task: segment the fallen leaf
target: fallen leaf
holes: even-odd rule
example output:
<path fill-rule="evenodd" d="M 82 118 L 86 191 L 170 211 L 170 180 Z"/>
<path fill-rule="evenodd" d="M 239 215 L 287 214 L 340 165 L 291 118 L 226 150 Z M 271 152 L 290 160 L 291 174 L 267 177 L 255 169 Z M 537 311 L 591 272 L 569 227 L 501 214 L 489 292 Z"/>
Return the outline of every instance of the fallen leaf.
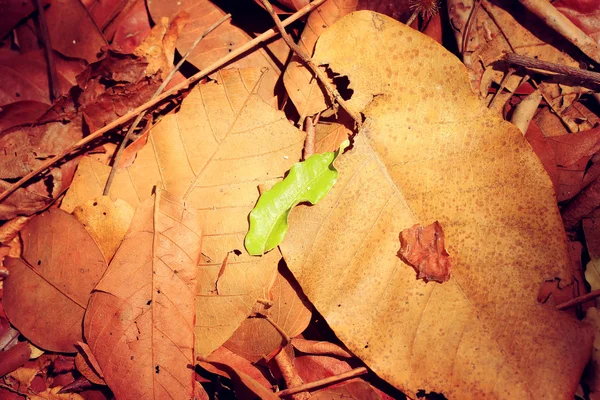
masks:
<path fill-rule="evenodd" d="M 109 25 L 111 21 L 119 15 L 129 2 L 129 0 L 106 0 L 102 1 L 96 0 L 83 0 L 82 3 L 86 8 L 90 16 L 98 28 L 102 31 Z"/>
<path fill-rule="evenodd" d="M 368 383 L 360 381 L 356 381 L 354 382 L 349 382 L 337 387 L 320 391 L 312 395 L 311 398 L 318 400 L 333 400 L 344 399 L 367 400 L 378 400 L 382 398 L 379 395 Z"/>
<path fill-rule="evenodd" d="M 0 376 L 3 376 L 11 372 L 24 365 L 29 358 L 31 354 L 31 350 L 27 342 L 20 342 L 15 346 L 7 350 L 0 352 Z"/>
<path fill-rule="evenodd" d="M 52 0 L 50 5 L 45 11 L 45 15 L 49 31 L 50 39 L 53 49 L 68 57 L 85 59 L 89 63 L 96 61 L 101 48 L 108 45 L 103 35 L 96 25 L 81 1 L 73 0 Z"/>
<path fill-rule="evenodd" d="M 58 387 L 48 388 L 44 391 L 28 396 L 30 400 L 85 400 L 82 396 L 76 393 L 59 393 L 63 387 L 57 386 Z"/>
<path fill-rule="evenodd" d="M 35 51 L 22 54 L 14 52 L 0 51 L 0 73 L 2 77 L 2 87 L 0 91 L 0 106 L 19 101 L 31 101 L 40 102 L 48 105 L 52 103 L 50 98 L 47 63 L 43 51 Z M 68 60 L 58 54 L 54 54 L 55 63 L 58 77 L 57 88 L 60 94 L 65 94 L 76 82 L 75 77 L 84 69 L 84 63 L 76 60 Z"/>
<path fill-rule="evenodd" d="M 106 269 L 106 261 L 94 241 L 84 228 L 73 216 L 58 209 L 52 209 L 33 218 L 22 230 L 23 253 L 20 259 L 9 258 L 4 262 L 11 274 L 5 281 L 2 302 L 11 323 L 29 340 L 37 346 L 46 350 L 61 352 L 75 352 L 74 344 L 82 339 L 82 321 L 91 291 L 100 279 Z"/>
<path fill-rule="evenodd" d="M 572 398 L 588 358 L 592 339 L 590 329 L 570 316 L 536 302 L 537 289 L 544 280 L 557 277 L 570 281 L 572 274 L 567 245 L 550 180 L 519 130 L 480 105 L 470 90 L 464 66 L 435 41 L 387 17 L 371 12 L 357 12 L 345 17 L 321 35 L 314 56 L 316 64 L 328 63 L 332 71 L 348 76 L 354 96 L 348 102 L 353 112 L 363 112 L 368 120 L 349 151 L 338 159 L 339 181 L 318 206 L 297 208 L 290 214 L 290 231 L 280 247 L 288 264 L 306 294 L 344 344 L 381 377 L 413 397 L 419 389 L 442 393 L 448 398 Z M 448 251 L 455 256 L 452 279 L 442 285 L 428 285 L 414 279 L 414 272 L 397 259 L 398 233 L 418 221 L 439 220 L 444 227 Z"/>
<path fill-rule="evenodd" d="M 182 197 L 187 196 L 189 202 L 205 222 L 202 256 L 198 271 L 196 330 L 196 354 L 206 356 L 223 344 L 250 314 L 257 299 L 267 297 L 268 289 L 273 281 L 280 256 L 275 251 L 262 258 L 250 257 L 244 250 L 243 240 L 248 228 L 248 215 L 256 202 L 257 184 L 274 184 L 301 157 L 304 135 L 287 121 L 284 114 L 273 109 L 263 102 L 255 92 L 261 80 L 261 72 L 256 69 L 241 70 L 223 70 L 218 73 L 221 84 L 213 83 L 197 86 L 186 98 L 177 114 L 167 116 L 152 129 L 147 146 L 140 151 L 133 165 L 117 172 L 110 193 L 111 198 L 120 198 L 135 206 L 151 195 L 153 187 L 158 183 L 166 190 Z M 63 207 L 69 209 L 102 194 L 110 168 L 85 157 L 80 163 L 73 183 L 63 202 Z M 231 252 L 224 274 L 218 279 L 222 261 Z M 215 293 L 217 278 L 219 282 L 219 293 Z"/>
<path fill-rule="evenodd" d="M 154 198 L 149 198 L 137 208 L 127 234 L 102 279 L 93 291 L 85 316 L 84 331 L 87 343 L 102 369 L 104 378 L 116 397 L 124 399 L 158 399 L 169 397 L 179 399 L 192 398 L 194 374 L 190 365 L 194 365 L 194 335 L 196 268 L 200 255 L 201 239 L 200 221 L 184 202 L 168 192 L 158 191 Z"/>
<path fill-rule="evenodd" d="M 242 372 L 250 377 L 255 381 L 270 390 L 275 385 L 266 378 L 270 375 L 265 375 L 258 366 L 253 364 L 245 358 L 221 346 L 206 359 L 211 362 L 216 362 L 228 365 L 238 371 Z M 220 375 L 229 378 L 229 374 L 209 363 L 200 363 L 204 368 L 211 373 Z"/>
<path fill-rule="evenodd" d="M 279 398 L 276 394 L 266 388 L 250 376 L 240 370 L 225 363 L 207 360 L 203 360 L 198 362 L 201 367 L 210 371 L 212 366 L 217 369 L 222 373 L 226 374 L 228 378 L 232 380 L 237 397 L 242 399 L 259 398 L 262 400 L 278 400 Z"/>
<path fill-rule="evenodd" d="M 318 38 L 329 27 L 344 16 L 358 10 L 373 10 L 403 21 L 407 20 L 412 11 L 409 9 L 411 2 L 407 0 L 388 1 L 376 0 L 329 0 L 319 7 L 309 15 L 305 28 L 302 33 L 301 38 L 298 44 L 311 56 Z M 283 82 L 290 98 L 301 116 L 310 116 L 324 110 L 328 107 L 324 92 L 310 70 L 306 68 L 297 55 L 293 55 L 283 75 Z"/>
<path fill-rule="evenodd" d="M 255 33 L 261 33 L 271 28 L 273 23 L 269 15 L 263 10 L 251 2 L 232 2 L 226 6 L 237 10 L 228 10 L 234 17 L 226 21 L 200 41 L 187 60 L 200 70 L 205 68 L 225 56 L 230 52 L 251 40 Z M 200 35 L 210 27 L 224 17 L 227 13 L 210 0 L 184 0 L 174 3 L 168 0 L 148 0 L 148 9 L 154 21 L 159 21 L 163 16 L 171 19 L 183 10 L 189 14 L 189 20 L 177 42 L 177 49 L 181 54 L 185 54 Z M 282 67 L 287 60 L 289 49 L 281 38 L 256 47 L 244 56 L 228 64 L 226 68 L 266 68 L 264 83 L 260 86 L 259 91 L 261 98 L 270 104 L 276 105 L 275 86 L 282 71 Z M 238 15 L 247 16 L 242 20 L 236 19 Z M 214 74 L 214 78 L 218 80 L 220 75 Z"/>
<path fill-rule="evenodd" d="M 31 124 L 38 120 L 48 109 L 48 105 L 38 101 L 27 100 L 25 101 L 19 101 L 3 105 L 0 109 L 0 133 L 10 128 L 17 126 Z"/>
<path fill-rule="evenodd" d="M 114 21 L 114 34 L 111 45 L 117 50 L 124 53 L 131 53 L 145 38 L 151 31 L 150 23 L 145 1 L 141 0 L 135 0 L 129 10 L 125 10 L 118 16 L 119 20 Z"/>
<path fill-rule="evenodd" d="M 400 239 L 401 245 L 399 255 L 405 262 L 414 268 L 417 273 L 417 279 L 422 279 L 426 282 L 431 281 L 436 281 L 440 283 L 446 282 L 450 277 L 450 270 L 451 266 L 449 256 L 444 246 L 444 232 L 438 221 L 436 221 L 425 227 L 418 224 L 404 230 L 400 234 Z"/>
<path fill-rule="evenodd" d="M 558 0 L 552 3 L 554 7 L 568 18 L 588 35 L 593 38 L 596 42 L 600 41 L 600 28 L 598 21 L 600 18 L 600 11 L 595 0 Z"/>
<path fill-rule="evenodd" d="M 31 218 L 27 217 L 17 217 L 5 222 L 0 228 L 0 243 L 5 244 L 9 242 L 19 234 L 17 233 L 23 229 L 23 228 Z"/>
<path fill-rule="evenodd" d="M 351 358 L 354 356 L 339 345 L 330 342 L 324 341 L 308 340 L 301 338 L 293 338 L 291 343 L 295 350 L 305 353 L 309 354 L 326 355 L 334 356 L 342 358 Z"/>
<path fill-rule="evenodd" d="M 35 2 L 33 2 L 18 0 L 5 0 L 0 5 L 0 38 L 4 38 L 20 21 L 28 16 L 36 10 Z M 46 0 L 41 2 L 43 6 L 48 4 L 50 0 Z"/>
<path fill-rule="evenodd" d="M 129 228 L 135 209 L 128 203 L 123 200 L 117 199 L 113 201 L 108 196 L 102 196 L 95 199 L 90 200 L 75 208 L 72 213 L 94 239 L 102 252 L 107 262 L 111 261 Z"/>
<path fill-rule="evenodd" d="M 294 337 L 300 334 L 308 325 L 312 316 L 310 303 L 306 300 L 297 284 L 289 280 L 294 279 L 289 272 L 280 267 L 271 291 L 272 299 L 272 305 L 267 310 L 267 314 L 272 322 L 260 317 L 246 319 L 223 346 L 252 362 L 257 362 L 265 357 L 273 355 L 286 345 L 285 340 L 282 335 L 271 323 L 275 324 L 289 337 Z"/>
<path fill-rule="evenodd" d="M 269 190 L 262 193 L 256 205 L 249 215 L 250 227 L 245 239 L 245 246 L 250 255 L 262 255 L 276 247 L 283 239 L 288 229 L 287 219 L 290 212 L 295 206 L 302 202 L 308 202 L 315 205 L 326 195 L 336 182 L 338 174 L 333 164 L 341 152 L 348 146 L 350 142 L 345 142 L 337 151 L 318 154 L 314 154 L 305 161 L 294 164 L 290 169 L 288 174 L 282 181 L 277 183 Z"/>

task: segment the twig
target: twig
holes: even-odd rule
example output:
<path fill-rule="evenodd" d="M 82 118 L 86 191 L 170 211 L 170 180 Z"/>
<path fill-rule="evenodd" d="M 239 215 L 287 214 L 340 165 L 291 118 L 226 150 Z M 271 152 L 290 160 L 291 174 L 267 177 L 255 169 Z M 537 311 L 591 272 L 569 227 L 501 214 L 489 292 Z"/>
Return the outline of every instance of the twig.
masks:
<path fill-rule="evenodd" d="M 549 26 L 576 46 L 585 54 L 597 63 L 600 63 L 600 46 L 590 37 L 572 22 L 564 15 L 557 10 L 551 3 L 546 0 L 519 0 L 521 4 L 527 8 L 531 12 L 537 16 Z"/>
<path fill-rule="evenodd" d="M 283 347 L 287 346 L 291 341 L 291 339 L 288 335 L 275 321 L 271 319 L 268 315 L 260 314 L 260 318 L 263 318 L 272 325 L 274 329 L 276 329 L 278 333 L 282 336 L 283 342 Z"/>
<path fill-rule="evenodd" d="M 329 377 L 316 381 L 292 388 L 280 391 L 276 393 L 279 397 L 283 397 L 291 395 L 297 393 L 314 389 L 320 387 L 329 385 L 344 380 L 367 374 L 368 372 L 367 368 L 363 367 L 359 367 L 354 369 L 347 372 Z"/>
<path fill-rule="evenodd" d="M 463 55 L 466 52 L 468 37 L 470 34 L 472 26 L 476 18 L 476 15 L 481 5 L 481 0 L 476 0 L 472 10 L 467 21 L 463 38 L 461 42 L 461 47 L 460 51 Z"/>
<path fill-rule="evenodd" d="M 44 49 L 48 66 L 50 96 L 51 101 L 58 99 L 61 95 L 58 86 L 58 79 L 52 46 L 47 23 L 44 12 L 43 5 L 41 0 L 35 0 L 35 5 L 37 10 L 39 26 L 40 26 L 42 40 L 44 45 Z"/>
<path fill-rule="evenodd" d="M 283 348 L 275 355 L 274 360 L 288 388 L 293 389 L 304 386 L 303 381 L 294 365 L 292 360 L 284 348 Z M 292 400 L 305 400 L 311 397 L 309 393 L 305 390 L 301 390 L 291 394 Z"/>
<path fill-rule="evenodd" d="M 154 98 L 161 94 L 167 85 L 179 70 L 190 54 L 194 50 L 201 40 L 230 18 L 231 18 L 231 14 L 226 14 L 226 15 L 210 27 L 198 37 L 186 53 L 177 64 L 172 68 L 170 72 L 152 96 Z M 107 179 L 103 193 L 104 196 L 108 196 L 111 186 L 118 168 L 118 166 L 124 150 L 132 134 L 148 111 L 142 111 L 137 117 L 132 124 L 124 137 L 117 150 L 110 173 Z"/>
<path fill-rule="evenodd" d="M 557 115 L 567 130 L 571 133 L 573 132 L 572 128 L 569 126 L 568 122 L 565 118 L 562 113 L 557 110 L 554 105 L 551 101 L 546 95 L 544 91 L 536 81 L 532 78 L 531 77 L 530 81 L 533 87 L 537 90 L 539 89 L 543 99 L 548 105 L 552 111 L 554 113 Z"/>
<path fill-rule="evenodd" d="M 320 112 L 313 118 L 309 117 L 305 119 L 305 128 L 306 136 L 304 146 L 303 155 L 303 159 L 306 160 L 315 153 L 315 148 L 316 124 L 318 123 L 320 116 Z"/>
<path fill-rule="evenodd" d="M 281 34 L 283 39 L 290 48 L 305 64 L 325 87 L 331 99 L 332 105 L 339 104 L 353 119 L 359 128 L 362 124 L 362 120 L 361 116 L 350 108 L 334 86 L 330 82 L 328 78 L 325 74 L 314 62 L 307 52 L 296 44 L 286 30 L 284 26 L 268 0 L 260 0 L 266 9 L 271 16 L 277 28 Z"/>
<path fill-rule="evenodd" d="M 539 70 L 547 71 L 583 80 L 595 82 L 600 82 L 600 73 L 572 67 L 561 64 L 541 60 L 514 53 L 509 53 L 504 56 L 503 60 L 508 63 L 528 68 Z"/>
<path fill-rule="evenodd" d="M 117 119 L 70 146 L 55 156 L 47 160 L 35 170 L 27 174 L 0 194 L 0 203 L 31 179 L 73 152 L 82 147 L 99 138 L 107 132 L 121 125 L 140 113 L 146 110 L 170 96 L 175 94 L 186 87 L 213 72 L 237 57 L 256 47 L 257 45 L 274 37 L 279 33 L 276 29 L 271 28 L 242 46 L 236 49 L 186 80 L 159 95 L 121 117 Z M 283 22 L 284 27 L 291 24 L 321 5 L 327 0 L 315 0 L 305 6 L 289 17 Z"/>
<path fill-rule="evenodd" d="M 408 26 L 411 26 L 414 21 L 418 16 L 419 15 L 419 11 L 415 9 L 408 19 L 405 24 Z"/>
<path fill-rule="evenodd" d="M 583 295 L 582 295 L 560 304 L 556 305 L 555 309 L 562 310 L 576 306 L 591 300 L 595 299 L 600 296 L 600 290 L 595 290 Z"/>

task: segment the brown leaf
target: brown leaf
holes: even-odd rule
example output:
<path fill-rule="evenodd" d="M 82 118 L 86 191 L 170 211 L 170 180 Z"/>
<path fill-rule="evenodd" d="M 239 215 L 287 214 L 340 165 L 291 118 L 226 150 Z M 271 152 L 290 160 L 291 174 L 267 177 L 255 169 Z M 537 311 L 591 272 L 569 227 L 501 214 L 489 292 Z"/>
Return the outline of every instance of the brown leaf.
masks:
<path fill-rule="evenodd" d="M 331 355 L 342 358 L 351 358 L 354 356 L 346 350 L 340 346 L 330 342 L 324 341 L 307 340 L 302 338 L 293 338 L 291 343 L 295 349 L 301 352 L 309 354 Z"/>
<path fill-rule="evenodd" d="M 3 305 L 12 324 L 29 340 L 37 346 L 47 350 L 62 352 L 75 352 L 74 343 L 82 339 L 82 319 L 91 291 L 99 280 L 106 268 L 106 261 L 94 241 L 84 228 L 73 216 L 57 209 L 52 209 L 33 218 L 22 230 L 23 253 L 21 259 L 8 259 L 4 262 L 11 274 L 4 282 Z"/>
<path fill-rule="evenodd" d="M 196 329 L 196 353 L 206 356 L 222 345 L 251 313 L 256 300 L 268 296 L 267 291 L 273 281 L 280 256 L 273 252 L 262 258 L 251 257 L 244 251 L 243 238 L 248 229 L 248 215 L 256 201 L 257 185 L 276 182 L 301 155 L 304 135 L 287 121 L 284 114 L 271 108 L 255 93 L 261 81 L 261 72 L 256 69 L 241 70 L 223 70 L 218 73 L 222 84 L 212 83 L 196 86 L 186 98 L 177 114 L 169 115 L 153 128 L 147 146 L 140 151 L 133 165 L 117 172 L 110 194 L 112 198 L 120 198 L 135 206 L 150 196 L 156 184 L 181 197 L 186 196 L 191 206 L 197 209 L 202 219 L 206 221 L 201 261 L 198 272 Z M 104 165 L 85 158 L 80 162 L 75 179 L 63 202 L 63 207 L 68 210 L 101 194 L 110 169 Z M 231 251 L 228 264 L 222 276 L 218 277 L 222 261 Z M 218 278 L 218 293 L 214 289 Z"/>
<path fill-rule="evenodd" d="M 0 376 L 3 376 L 11 372 L 24 365 L 27 360 L 28 360 L 31 353 L 31 349 L 29 346 L 28 342 L 20 342 L 15 346 L 5 351 L 0 352 Z"/>
<path fill-rule="evenodd" d="M 249 41 L 253 37 L 253 33 L 261 33 L 272 27 L 272 20 L 266 12 L 251 2 L 233 2 L 228 5 L 236 10 L 226 10 L 235 17 L 223 23 L 201 41 L 190 55 L 187 60 L 199 69 L 203 69 Z M 197 38 L 211 26 L 222 18 L 227 13 L 209 0 L 183 0 L 175 3 L 169 0 L 148 0 L 148 8 L 154 21 L 159 21 L 163 16 L 171 19 L 183 10 L 189 14 L 189 23 L 185 26 L 177 43 L 177 49 L 181 54 L 185 54 Z M 267 68 L 259 93 L 262 99 L 271 105 L 276 105 L 274 89 L 289 54 L 289 47 L 280 39 L 258 47 L 244 56 L 227 65 L 227 68 Z M 235 16 L 244 16 L 239 21 Z M 215 73 L 214 78 L 219 79 L 219 75 Z"/>
<path fill-rule="evenodd" d="M 210 362 L 216 362 L 228 365 L 238 371 L 242 372 L 250 377 L 255 381 L 270 390 L 274 385 L 266 378 L 270 375 L 265 375 L 259 368 L 246 359 L 242 357 L 222 346 L 221 346 L 210 355 L 206 360 Z M 202 367 L 211 373 L 220 375 L 229 378 L 229 374 L 225 371 L 207 362 L 201 362 Z M 268 374 L 268 370 L 265 372 Z"/>
<path fill-rule="evenodd" d="M 73 210 L 73 214 L 95 240 L 107 261 L 110 262 L 120 245 L 129 227 L 134 214 L 135 209 L 128 203 L 120 199 L 112 200 L 106 196 L 102 196 L 95 199 L 90 200 L 79 206 Z"/>
<path fill-rule="evenodd" d="M 18 0 L 9 0 L 1 2 L 0 6 L 0 38 L 4 38 L 15 26 L 20 21 L 35 11 L 35 3 L 33 2 Z M 41 3 L 45 6 L 50 2 L 46 0 Z"/>
<path fill-rule="evenodd" d="M 75 358 L 75 366 L 82 375 L 91 382 L 98 385 L 106 385 L 101 368 L 91 350 L 87 344 L 82 342 L 77 343 L 78 352 Z"/>
<path fill-rule="evenodd" d="M 344 344 L 381 377 L 413 397 L 418 389 L 443 393 L 448 398 L 572 398 L 590 353 L 592 337 L 588 326 L 569 316 L 537 302 L 537 289 L 544 280 L 556 277 L 569 281 L 574 273 L 569 261 L 567 244 L 550 180 L 519 130 L 482 106 L 470 90 L 465 67 L 435 41 L 387 17 L 372 12 L 357 12 L 343 18 L 320 37 L 314 57 L 316 63 L 328 63 L 334 72 L 348 76 L 353 94 L 349 104 L 353 111 L 365 113 L 367 124 L 355 139 L 353 149 L 338 158 L 339 180 L 326 198 L 314 207 L 300 207 L 291 212 L 289 233 L 280 247 L 289 266 L 306 294 Z M 444 226 L 447 248 L 454 257 L 453 278 L 442 285 L 429 285 L 414 279 L 414 272 L 397 259 L 398 233 L 418 221 L 437 220 Z M 353 53 L 345 51 L 351 42 Z"/>
<path fill-rule="evenodd" d="M 80 58 L 84 59 L 89 63 L 96 61 L 98 54 L 103 46 L 108 44 L 81 1 L 75 0 L 52 0 L 51 5 L 45 10 L 45 14 L 49 30 L 50 39 L 53 49 L 58 51 L 67 57 Z"/>
<path fill-rule="evenodd" d="M 315 400 L 340 400 L 344 399 L 367 400 L 380 400 L 381 398 L 379 395 L 368 383 L 360 381 L 356 381 L 354 382 L 349 382 L 337 387 L 320 391 L 312 396 L 311 398 Z"/>
<path fill-rule="evenodd" d="M 19 101 L 33 101 L 51 105 L 48 78 L 48 69 L 46 59 L 43 51 L 35 51 L 22 54 L 14 52 L 0 51 L 0 73 L 2 77 L 2 87 L 0 91 L 0 106 Z M 57 88 L 61 94 L 65 94 L 75 83 L 75 77 L 85 68 L 82 61 L 68 60 L 58 54 L 54 54 L 55 63 L 58 77 Z"/>
<path fill-rule="evenodd" d="M 266 388 L 258 382 L 248 375 L 240 370 L 225 363 L 213 361 L 204 360 L 197 362 L 200 366 L 210 371 L 211 370 L 211 366 L 226 374 L 233 382 L 235 392 L 238 398 L 245 399 L 258 397 L 262 400 L 278 400 L 279 398 L 276 394 Z"/>
<path fill-rule="evenodd" d="M 280 267 L 275 282 L 270 291 L 272 298 L 272 306 L 266 310 L 268 317 L 289 337 L 294 337 L 300 334 L 309 324 L 311 317 L 311 306 L 305 298 L 297 284 L 290 280 L 294 279 L 286 268 Z M 257 362 L 266 356 L 273 355 L 286 345 L 285 340 L 282 335 L 273 325 L 264 318 L 247 318 L 224 345 L 228 349 L 252 362 Z"/>
<path fill-rule="evenodd" d="M 187 399 L 193 396 L 194 335 L 196 268 L 200 255 L 201 237 L 200 220 L 185 202 L 167 192 L 158 191 L 154 198 L 149 198 L 137 208 L 129 230 L 105 274 L 93 292 L 85 315 L 84 328 L 86 340 L 101 368 L 105 380 L 118 399 L 160 399 L 164 398 Z"/>
<path fill-rule="evenodd" d="M 112 25 L 114 30 L 114 34 L 111 45 L 117 50 L 124 53 L 131 53 L 144 40 L 151 30 L 148 12 L 147 11 L 145 1 L 141 0 L 133 0 L 128 5 L 129 9 L 124 10 L 117 18 Z"/>
<path fill-rule="evenodd" d="M 417 279 L 422 279 L 426 282 L 433 280 L 442 283 L 447 281 L 450 277 L 450 273 L 451 265 L 449 257 L 444 245 L 444 232 L 438 221 L 436 221 L 426 227 L 416 224 L 400 233 L 400 239 L 401 245 L 399 256 L 408 264 L 414 268 L 417 273 Z"/>
<path fill-rule="evenodd" d="M 19 101 L 4 105 L 0 109 L 0 133 L 12 127 L 34 123 L 40 117 L 47 111 L 48 105 L 38 101 L 27 100 L 25 101 Z"/>
<path fill-rule="evenodd" d="M 19 231 L 23 229 L 23 228 L 31 218 L 25 217 L 17 217 L 4 223 L 0 228 L 0 243 L 5 244 L 11 241 L 15 237 L 17 236 Z"/>

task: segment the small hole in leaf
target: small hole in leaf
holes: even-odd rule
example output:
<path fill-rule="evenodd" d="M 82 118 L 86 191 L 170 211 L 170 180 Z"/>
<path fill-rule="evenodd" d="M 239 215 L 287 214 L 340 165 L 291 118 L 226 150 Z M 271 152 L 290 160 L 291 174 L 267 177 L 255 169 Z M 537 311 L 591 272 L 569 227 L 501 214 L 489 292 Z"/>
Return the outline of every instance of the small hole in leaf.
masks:
<path fill-rule="evenodd" d="M 38 260 L 37 263 L 38 266 L 41 265 L 41 260 Z"/>
<path fill-rule="evenodd" d="M 159 290 L 157 290 L 157 294 L 160 294 L 162 292 Z"/>
<path fill-rule="evenodd" d="M 98 204 L 99 203 L 95 202 L 94 201 L 93 206 L 97 206 Z"/>
<path fill-rule="evenodd" d="M 108 214 L 105 212 L 103 212 L 103 215 L 106 216 Z"/>
<path fill-rule="evenodd" d="M 155 368 L 156 373 L 159 374 L 160 372 L 160 367 L 157 365 Z"/>
<path fill-rule="evenodd" d="M 145 304 L 150 305 L 152 302 L 152 300 L 147 300 L 149 301 Z"/>

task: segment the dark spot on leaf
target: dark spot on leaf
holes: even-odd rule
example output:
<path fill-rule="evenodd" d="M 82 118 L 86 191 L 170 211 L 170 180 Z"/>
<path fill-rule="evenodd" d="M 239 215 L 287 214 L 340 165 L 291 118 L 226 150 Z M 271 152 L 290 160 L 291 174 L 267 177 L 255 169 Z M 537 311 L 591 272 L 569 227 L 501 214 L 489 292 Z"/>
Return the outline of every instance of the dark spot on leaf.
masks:
<path fill-rule="evenodd" d="M 162 292 L 159 290 L 157 290 L 157 294 L 160 294 Z"/>
<path fill-rule="evenodd" d="M 132 356 L 131 355 L 130 360 L 134 360 L 134 356 Z"/>
<path fill-rule="evenodd" d="M 155 368 L 155 370 L 157 374 L 160 373 L 160 367 L 157 365 Z"/>
<path fill-rule="evenodd" d="M 99 203 L 95 202 L 94 201 L 93 206 L 97 206 L 97 204 Z"/>
<path fill-rule="evenodd" d="M 106 216 L 108 214 L 105 212 L 103 212 L 103 215 Z"/>
<path fill-rule="evenodd" d="M 338 304 L 338 307 L 341 307 L 341 304 Z"/>
<path fill-rule="evenodd" d="M 18 92 L 15 93 L 16 97 L 20 97 L 20 93 Z"/>
<path fill-rule="evenodd" d="M 236 249 L 234 249 L 233 252 L 235 255 L 240 256 L 242 253 L 240 250 Z"/>
<path fill-rule="evenodd" d="M 147 300 L 149 301 L 145 304 L 150 305 L 152 302 L 152 300 Z"/>
<path fill-rule="evenodd" d="M 41 260 L 38 260 L 37 263 L 38 266 L 41 265 Z"/>

